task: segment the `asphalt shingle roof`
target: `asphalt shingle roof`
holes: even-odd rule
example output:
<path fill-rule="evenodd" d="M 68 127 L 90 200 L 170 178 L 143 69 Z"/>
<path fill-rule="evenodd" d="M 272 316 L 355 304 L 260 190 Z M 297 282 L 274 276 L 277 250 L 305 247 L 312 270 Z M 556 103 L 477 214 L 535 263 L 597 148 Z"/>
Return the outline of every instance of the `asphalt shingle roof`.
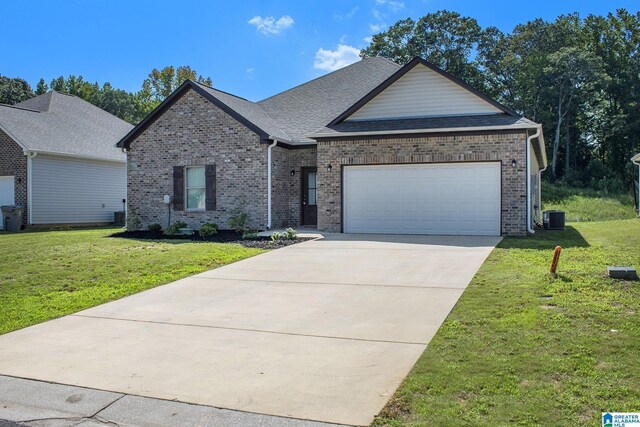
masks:
<path fill-rule="evenodd" d="M 291 142 L 313 143 L 314 141 L 304 136 L 311 131 L 326 125 L 360 99 L 369 93 L 402 67 L 386 58 L 376 57 L 365 59 L 321 77 L 258 102 L 260 106 L 266 110 L 269 115 L 279 121 L 291 138 Z"/>
<path fill-rule="evenodd" d="M 11 106 L 0 105 L 0 128 L 27 150 L 101 159 L 125 161 L 127 156 L 114 145 L 132 129 L 132 125 L 81 99 L 73 96 L 52 91 Z"/>
<path fill-rule="evenodd" d="M 291 138 L 276 120 L 275 120 L 258 104 L 245 99 L 210 87 L 196 82 L 194 82 L 210 94 L 223 103 L 270 135 L 289 140 Z"/>
<path fill-rule="evenodd" d="M 365 132 L 377 132 L 411 130 L 421 130 L 488 127 L 532 127 L 537 125 L 535 123 L 523 117 L 516 117 L 501 113 L 496 114 L 461 116 L 454 116 L 419 118 L 383 120 L 351 121 L 345 121 L 330 126 L 326 126 L 309 133 L 317 136 L 321 135 L 329 137 L 332 136 L 338 136 L 342 133 Z"/>

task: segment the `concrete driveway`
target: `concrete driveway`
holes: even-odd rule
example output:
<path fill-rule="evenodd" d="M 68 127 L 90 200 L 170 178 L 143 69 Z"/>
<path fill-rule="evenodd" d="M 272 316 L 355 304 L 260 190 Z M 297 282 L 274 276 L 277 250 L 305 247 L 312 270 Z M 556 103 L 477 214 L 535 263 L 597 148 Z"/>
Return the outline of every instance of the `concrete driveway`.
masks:
<path fill-rule="evenodd" d="M 490 237 L 381 236 L 377 235 L 327 235 L 324 239 L 306 242 L 274 251 L 52 321 L 0 336 L 0 374 L 123 393 L 279 416 L 354 425 L 368 425 L 379 412 L 417 360 L 499 238 Z"/>

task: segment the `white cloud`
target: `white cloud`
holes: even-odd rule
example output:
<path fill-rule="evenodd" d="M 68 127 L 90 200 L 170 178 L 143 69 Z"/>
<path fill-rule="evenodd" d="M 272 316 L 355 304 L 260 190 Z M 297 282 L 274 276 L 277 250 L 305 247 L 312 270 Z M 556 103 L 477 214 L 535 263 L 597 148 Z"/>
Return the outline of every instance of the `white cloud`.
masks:
<path fill-rule="evenodd" d="M 386 16 L 376 9 L 373 9 L 372 13 L 375 19 L 379 20 L 383 20 Z"/>
<path fill-rule="evenodd" d="M 248 23 L 256 26 L 257 30 L 266 35 L 277 34 L 292 26 L 294 23 L 294 19 L 287 15 L 284 15 L 277 20 L 272 16 L 266 17 L 256 16 L 249 20 Z"/>
<path fill-rule="evenodd" d="M 352 46 L 340 43 L 335 50 L 329 50 L 321 48 L 316 52 L 314 64 L 314 68 L 327 71 L 334 71 L 344 67 L 360 60 L 359 53 L 360 55 L 360 50 Z"/>
<path fill-rule="evenodd" d="M 372 36 L 368 36 L 363 39 L 367 44 L 370 44 L 372 42 L 373 38 Z"/>
<path fill-rule="evenodd" d="M 382 31 L 386 26 L 385 24 L 381 23 L 377 24 L 370 24 L 369 27 L 370 32 L 374 33 L 378 33 Z"/>
<path fill-rule="evenodd" d="M 391 11 L 396 12 L 403 9 L 405 6 L 404 2 L 393 0 L 375 0 L 376 3 L 380 5 L 386 5 Z"/>
<path fill-rule="evenodd" d="M 352 18 L 360 9 L 360 7 L 359 6 L 355 6 L 348 12 L 344 14 L 342 14 L 334 13 L 333 17 L 337 20 L 343 20 Z"/>
<path fill-rule="evenodd" d="M 247 79 L 249 80 L 253 80 L 254 74 L 255 69 L 252 67 L 250 67 L 246 69 Z"/>

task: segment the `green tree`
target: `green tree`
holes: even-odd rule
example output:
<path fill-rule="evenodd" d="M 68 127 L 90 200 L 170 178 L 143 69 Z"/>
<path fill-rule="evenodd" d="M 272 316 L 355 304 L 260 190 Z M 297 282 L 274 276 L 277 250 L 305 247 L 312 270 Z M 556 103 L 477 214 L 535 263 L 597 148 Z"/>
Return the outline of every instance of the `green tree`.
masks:
<path fill-rule="evenodd" d="M 574 104 L 587 96 L 589 91 L 593 91 L 597 84 L 608 78 L 602 69 L 598 60 L 591 52 L 575 47 L 564 47 L 548 56 L 548 65 L 544 70 L 547 77 L 549 86 L 555 95 L 555 100 L 553 107 L 556 117 L 552 153 L 551 168 L 553 175 L 557 177 L 557 170 L 558 154 L 563 122 Z M 565 139 L 565 155 L 568 159 L 569 139 Z"/>
<path fill-rule="evenodd" d="M 24 79 L 18 78 L 11 78 L 0 75 L 0 103 L 3 104 L 12 105 L 21 102 L 34 96 L 32 88 Z"/>
<path fill-rule="evenodd" d="M 434 64 L 455 76 L 469 82 L 482 85 L 483 81 L 480 76 L 478 65 L 474 60 L 474 54 L 482 40 L 483 34 L 481 28 L 475 19 L 462 16 L 455 12 L 443 10 L 426 15 L 416 22 L 411 19 L 402 20 L 391 26 L 387 31 L 374 35 L 369 46 L 361 51 L 361 57 L 383 56 L 402 64 L 406 63 L 415 56 L 419 56 Z"/>
<path fill-rule="evenodd" d="M 48 86 L 43 78 L 41 78 L 38 83 L 36 87 L 35 95 L 41 95 L 49 91 L 49 86 Z"/>
<path fill-rule="evenodd" d="M 204 77 L 188 66 L 178 66 L 180 67 L 167 66 L 160 70 L 154 68 L 144 81 L 142 89 L 140 93 L 141 98 L 146 100 L 151 103 L 160 103 L 182 84 L 185 80 L 190 79 L 211 86 L 212 82 L 211 77 Z"/>

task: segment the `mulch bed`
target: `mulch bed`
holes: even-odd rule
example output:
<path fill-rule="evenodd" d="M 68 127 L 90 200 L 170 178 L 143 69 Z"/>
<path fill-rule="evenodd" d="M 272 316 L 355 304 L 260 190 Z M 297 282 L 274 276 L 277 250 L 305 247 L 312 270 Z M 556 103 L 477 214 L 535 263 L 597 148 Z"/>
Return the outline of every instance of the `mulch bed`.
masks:
<path fill-rule="evenodd" d="M 125 231 L 112 234 L 111 237 L 120 238 L 155 240 L 170 240 L 193 241 L 206 242 L 229 243 L 237 243 L 249 248 L 272 249 L 280 248 L 312 239 L 313 238 L 281 239 L 273 243 L 270 237 L 259 237 L 248 239 L 244 239 L 239 234 L 232 230 L 219 230 L 216 235 L 201 237 L 196 233 L 192 235 L 166 235 L 161 232 L 154 232 L 143 230 L 137 231 Z"/>

